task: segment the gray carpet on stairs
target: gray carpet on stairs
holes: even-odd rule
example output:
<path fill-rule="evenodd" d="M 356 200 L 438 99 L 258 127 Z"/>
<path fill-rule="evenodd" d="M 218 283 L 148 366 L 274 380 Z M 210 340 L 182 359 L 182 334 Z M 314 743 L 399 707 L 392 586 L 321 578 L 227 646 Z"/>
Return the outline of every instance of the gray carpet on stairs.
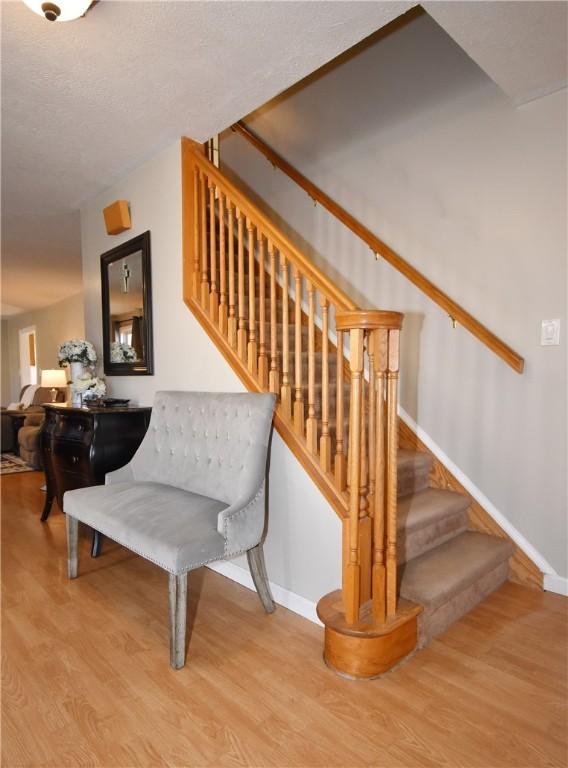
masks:
<path fill-rule="evenodd" d="M 501 585 L 508 577 L 508 560 L 514 549 L 509 541 L 474 531 L 466 531 L 402 565 L 399 570 L 400 594 L 404 598 L 423 604 L 424 611 L 420 619 L 420 645 L 424 645 L 434 636 L 444 631 L 482 599 Z"/>

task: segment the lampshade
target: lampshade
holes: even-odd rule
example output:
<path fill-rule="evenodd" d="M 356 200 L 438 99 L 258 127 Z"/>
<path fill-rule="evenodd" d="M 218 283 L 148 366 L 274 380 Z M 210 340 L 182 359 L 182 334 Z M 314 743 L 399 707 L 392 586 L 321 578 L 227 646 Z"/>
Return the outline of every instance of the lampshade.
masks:
<path fill-rule="evenodd" d="M 61 369 L 48 369 L 42 371 L 41 378 L 41 386 L 50 388 L 65 387 L 67 384 L 67 380 L 65 371 Z"/>
<path fill-rule="evenodd" d="M 50 21 L 63 22 L 76 19 L 84 15 L 92 3 L 92 0 L 55 0 L 52 2 L 47 2 L 40 0 L 22 0 L 34 12 Z"/>

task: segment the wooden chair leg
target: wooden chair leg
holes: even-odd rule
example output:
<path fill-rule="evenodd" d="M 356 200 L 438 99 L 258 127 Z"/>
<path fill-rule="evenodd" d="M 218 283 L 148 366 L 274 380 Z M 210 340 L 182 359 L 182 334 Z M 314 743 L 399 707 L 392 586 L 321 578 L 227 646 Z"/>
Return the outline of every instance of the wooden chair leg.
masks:
<path fill-rule="evenodd" d="M 95 530 L 94 529 L 92 533 L 91 556 L 92 558 L 96 558 L 100 555 L 102 550 L 103 534 Z"/>
<path fill-rule="evenodd" d="M 258 544 L 257 546 L 247 551 L 247 558 L 252 578 L 262 604 L 264 609 L 268 613 L 272 613 L 275 609 L 275 605 L 270 590 L 265 564 L 262 544 Z"/>
<path fill-rule="evenodd" d="M 66 515 L 67 549 L 68 547 L 68 578 L 73 579 L 77 577 L 78 571 L 78 521 L 69 515 Z"/>
<path fill-rule="evenodd" d="M 187 602 L 187 573 L 179 575 L 169 574 L 169 614 L 170 636 L 170 664 L 172 668 L 179 669 L 183 667 L 185 663 L 185 646 L 186 624 Z"/>
<path fill-rule="evenodd" d="M 51 496 L 48 489 L 46 493 L 46 498 L 43 510 L 40 518 L 41 522 L 45 522 L 48 518 L 51 511 L 52 506 L 54 498 L 52 494 Z"/>

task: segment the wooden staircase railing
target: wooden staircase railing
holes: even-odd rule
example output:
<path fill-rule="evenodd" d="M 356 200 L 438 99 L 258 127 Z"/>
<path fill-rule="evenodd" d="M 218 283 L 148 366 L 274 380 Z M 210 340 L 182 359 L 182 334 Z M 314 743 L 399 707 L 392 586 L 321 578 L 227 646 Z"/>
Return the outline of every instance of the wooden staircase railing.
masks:
<path fill-rule="evenodd" d="M 454 323 L 458 322 L 514 370 L 518 373 L 522 373 L 524 369 L 524 359 L 510 347 L 411 265 L 347 211 L 333 200 L 258 137 L 242 121 L 233 125 L 232 129 L 244 138 L 267 158 L 270 163 L 281 170 L 305 191 L 314 201 L 319 203 L 368 245 L 375 254 L 382 257 L 447 313 Z"/>
<path fill-rule="evenodd" d="M 397 391 L 401 314 L 393 312 L 361 310 L 275 227 L 273 223 L 204 157 L 202 147 L 184 138 L 182 145 L 184 299 L 250 391 L 271 391 L 278 397 L 274 424 L 333 506 L 343 523 L 343 583 L 341 592 L 322 599 L 317 610 L 326 627 L 326 659 L 339 671 L 357 675 L 361 653 L 366 657 L 373 646 L 371 672 L 383 671 L 412 650 L 416 642 L 416 606 L 398 609 L 396 597 Z M 351 647 L 347 655 L 336 652 L 337 638 Z"/>

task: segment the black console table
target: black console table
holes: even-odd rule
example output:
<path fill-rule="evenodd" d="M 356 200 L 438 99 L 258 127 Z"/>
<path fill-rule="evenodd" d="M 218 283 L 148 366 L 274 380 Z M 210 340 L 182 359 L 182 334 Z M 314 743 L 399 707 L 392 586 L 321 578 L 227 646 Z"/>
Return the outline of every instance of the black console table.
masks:
<path fill-rule="evenodd" d="M 105 474 L 121 467 L 128 463 L 138 448 L 147 430 L 151 413 L 151 407 L 125 407 L 121 408 L 87 407 L 81 408 L 55 404 L 45 404 L 45 417 L 40 436 L 40 443 L 46 479 L 46 499 L 41 518 L 42 522 L 48 519 L 54 498 L 63 511 L 63 495 L 67 491 L 88 486 L 104 484 Z M 91 554 L 95 557 L 100 553 L 101 535 L 94 531 Z"/>

